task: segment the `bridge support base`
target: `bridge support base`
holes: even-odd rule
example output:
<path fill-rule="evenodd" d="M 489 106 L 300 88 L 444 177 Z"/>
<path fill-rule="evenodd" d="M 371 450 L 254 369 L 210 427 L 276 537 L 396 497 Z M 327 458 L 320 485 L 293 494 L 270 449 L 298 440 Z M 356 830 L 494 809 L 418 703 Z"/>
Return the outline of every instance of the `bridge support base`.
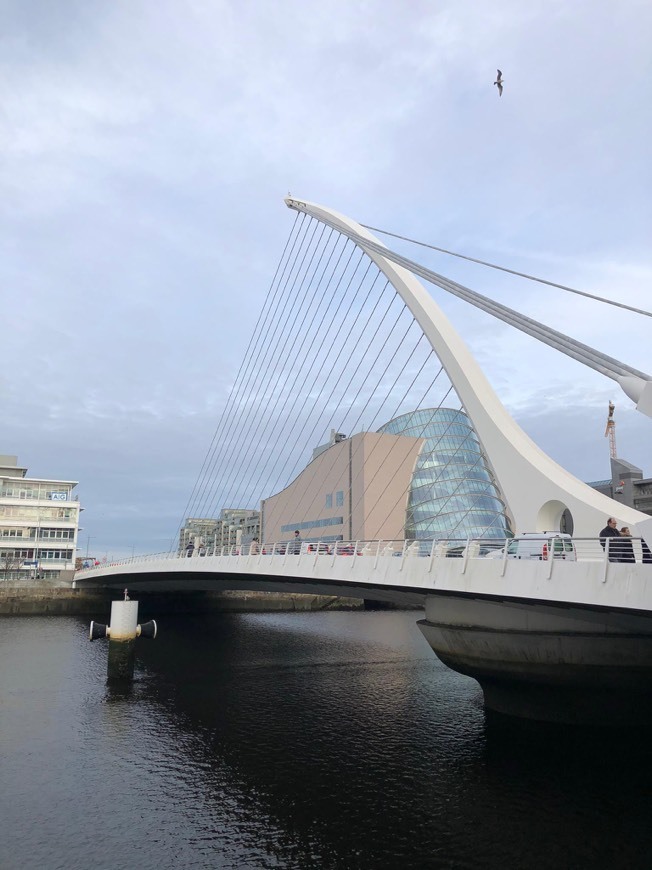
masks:
<path fill-rule="evenodd" d="M 634 727 L 652 724 L 652 693 L 635 689 L 624 691 L 578 683 L 573 685 L 531 682 L 496 677 L 488 678 L 474 668 L 438 654 L 441 661 L 453 670 L 475 678 L 479 682 L 483 692 L 485 709 L 505 715 L 545 722 L 602 727 Z"/>
<path fill-rule="evenodd" d="M 125 640 L 119 641 L 109 640 L 108 656 L 107 679 L 110 682 L 119 682 L 132 680 L 134 675 L 135 651 L 135 640 Z"/>
<path fill-rule="evenodd" d="M 644 616 L 567 608 L 556 611 L 551 607 L 535 603 L 493 602 L 470 599 L 428 598 L 425 619 L 418 622 L 419 627 L 438 658 L 451 669 L 476 679 L 482 686 L 486 708 L 507 715 L 544 721 L 602 726 L 622 726 L 652 723 L 652 619 Z"/>

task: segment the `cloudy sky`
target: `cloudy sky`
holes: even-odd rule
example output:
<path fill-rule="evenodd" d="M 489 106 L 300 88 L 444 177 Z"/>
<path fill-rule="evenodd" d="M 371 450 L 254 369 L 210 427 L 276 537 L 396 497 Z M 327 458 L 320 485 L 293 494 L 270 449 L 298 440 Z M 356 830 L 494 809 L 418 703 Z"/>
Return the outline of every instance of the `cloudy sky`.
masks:
<path fill-rule="evenodd" d="M 293 221 L 282 200 L 287 193 L 326 204 L 356 220 L 648 309 L 652 308 L 652 160 L 652 7 L 647 0 L 529 0 L 409 0 L 59 0 L 0 0 L 0 287 L 0 453 L 17 454 L 33 476 L 75 479 L 84 510 L 80 543 L 101 556 L 165 550 L 174 533 L 234 380 Z M 615 399 L 619 453 L 652 475 L 651 421 L 637 413 L 615 384 L 433 288 L 432 293 L 472 348 L 507 407 L 542 448 L 579 477 L 590 480 L 609 476 L 608 443 L 603 437 L 608 399 Z M 649 319 L 438 255 L 409 250 L 426 265 L 651 373 Z M 506 81 L 502 99 L 492 84 L 499 66 Z"/>

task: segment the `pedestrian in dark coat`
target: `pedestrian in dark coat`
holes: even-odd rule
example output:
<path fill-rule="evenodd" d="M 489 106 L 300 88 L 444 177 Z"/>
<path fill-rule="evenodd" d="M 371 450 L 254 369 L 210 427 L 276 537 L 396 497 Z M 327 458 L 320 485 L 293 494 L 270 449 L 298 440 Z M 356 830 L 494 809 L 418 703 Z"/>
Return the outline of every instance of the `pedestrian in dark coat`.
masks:
<path fill-rule="evenodd" d="M 603 549 L 605 549 L 607 539 L 612 538 L 620 538 L 620 534 L 617 527 L 617 521 L 613 518 L 609 518 L 606 527 L 599 533 L 600 543 Z M 618 549 L 617 545 L 612 551 L 613 542 L 610 542 L 609 551 L 609 561 L 618 561 Z"/>
<path fill-rule="evenodd" d="M 619 562 L 634 562 L 636 561 L 634 553 L 632 537 L 629 528 L 624 526 L 620 531 L 621 539 L 617 542 L 613 542 L 611 546 L 617 545 L 618 549 Z"/>

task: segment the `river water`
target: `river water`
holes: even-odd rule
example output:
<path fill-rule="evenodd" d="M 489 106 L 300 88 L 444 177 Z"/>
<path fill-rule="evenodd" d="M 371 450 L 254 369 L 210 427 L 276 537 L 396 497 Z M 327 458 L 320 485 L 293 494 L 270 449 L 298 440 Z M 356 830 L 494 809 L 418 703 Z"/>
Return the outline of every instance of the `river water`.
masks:
<path fill-rule="evenodd" d="M 106 686 L 106 643 L 88 643 L 88 620 L 74 617 L 2 618 L 0 622 L 0 865 L 3 870 L 110 868 L 430 868 L 652 868 L 652 752 L 646 735 L 507 722 L 485 716 L 477 683 L 447 670 L 432 654 L 415 624 L 419 613 L 381 611 L 160 617 L 158 639 L 138 642 L 136 679 L 122 689 Z"/>

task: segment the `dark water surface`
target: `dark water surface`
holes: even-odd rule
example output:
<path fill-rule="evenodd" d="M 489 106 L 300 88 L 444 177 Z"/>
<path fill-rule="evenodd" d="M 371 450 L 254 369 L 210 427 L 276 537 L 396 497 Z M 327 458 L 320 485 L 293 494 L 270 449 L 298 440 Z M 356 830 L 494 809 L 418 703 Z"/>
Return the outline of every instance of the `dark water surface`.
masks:
<path fill-rule="evenodd" d="M 415 612 L 332 612 L 161 618 L 156 641 L 139 641 L 136 681 L 121 690 L 106 686 L 107 645 L 87 641 L 88 620 L 70 617 L 0 619 L 0 867 L 4 870 L 39 868 L 542 868 L 652 868 L 651 753 L 648 736 L 531 725 L 513 727 L 485 717 L 477 684 L 442 667 L 418 632 Z"/>

